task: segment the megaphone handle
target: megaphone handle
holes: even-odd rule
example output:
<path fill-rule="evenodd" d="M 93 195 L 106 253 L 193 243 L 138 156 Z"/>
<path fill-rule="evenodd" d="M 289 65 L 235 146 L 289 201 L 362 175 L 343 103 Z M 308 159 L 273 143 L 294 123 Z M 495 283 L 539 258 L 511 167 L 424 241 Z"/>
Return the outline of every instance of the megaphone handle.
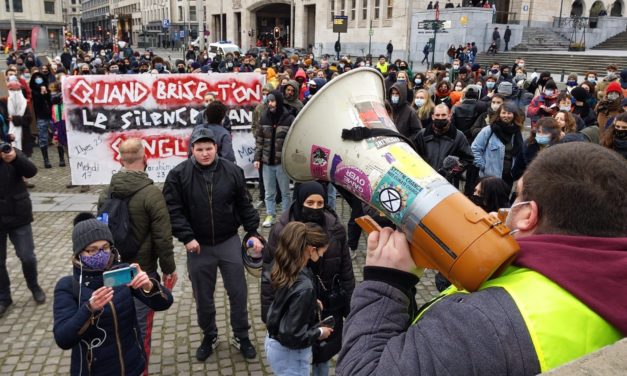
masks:
<path fill-rule="evenodd" d="M 355 221 L 368 236 L 371 232 L 382 230 L 381 226 L 369 215 L 365 215 L 355 219 Z M 437 267 L 423 255 L 419 252 L 417 252 L 412 249 L 412 257 L 414 261 L 418 267 L 433 269 L 437 269 Z"/>

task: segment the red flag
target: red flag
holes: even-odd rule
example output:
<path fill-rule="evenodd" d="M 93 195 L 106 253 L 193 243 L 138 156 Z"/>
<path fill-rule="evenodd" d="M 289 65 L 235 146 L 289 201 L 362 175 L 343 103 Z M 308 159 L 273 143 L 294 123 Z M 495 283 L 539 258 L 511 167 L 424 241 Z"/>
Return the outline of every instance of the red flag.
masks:
<path fill-rule="evenodd" d="M 12 30 L 11 28 L 7 37 L 7 46 L 10 46 L 12 49 L 13 39 L 13 35 Z"/>
<path fill-rule="evenodd" d="M 439 8 L 438 6 L 435 10 L 435 20 L 439 20 L 440 14 Z"/>

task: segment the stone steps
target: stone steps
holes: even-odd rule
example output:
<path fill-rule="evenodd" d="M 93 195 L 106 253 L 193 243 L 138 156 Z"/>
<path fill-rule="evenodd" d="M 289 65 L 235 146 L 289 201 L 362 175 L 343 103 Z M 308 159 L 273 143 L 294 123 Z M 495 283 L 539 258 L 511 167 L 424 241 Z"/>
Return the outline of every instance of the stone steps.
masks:
<path fill-rule="evenodd" d="M 614 36 L 599 44 L 592 48 L 598 50 L 620 50 L 624 51 L 627 50 L 627 30 Z"/>
<path fill-rule="evenodd" d="M 627 57 L 621 57 L 601 55 L 596 56 L 587 54 L 541 54 L 521 52 L 510 52 L 506 53 L 499 53 L 495 56 L 482 53 L 477 55 L 476 62 L 484 66 L 488 65 L 495 61 L 512 66 L 517 57 L 521 57 L 525 59 L 525 67 L 528 73 L 536 71 L 540 72 L 544 71 L 548 71 L 554 74 L 560 74 L 563 70 L 566 75 L 575 72 L 582 75 L 587 71 L 595 71 L 603 75 L 607 65 L 614 64 L 618 66 L 619 70 L 627 68 Z"/>
<path fill-rule="evenodd" d="M 513 51 L 539 51 L 567 50 L 569 45 L 569 40 L 561 35 L 548 28 L 524 28 L 522 39 L 520 44 L 512 48 Z"/>

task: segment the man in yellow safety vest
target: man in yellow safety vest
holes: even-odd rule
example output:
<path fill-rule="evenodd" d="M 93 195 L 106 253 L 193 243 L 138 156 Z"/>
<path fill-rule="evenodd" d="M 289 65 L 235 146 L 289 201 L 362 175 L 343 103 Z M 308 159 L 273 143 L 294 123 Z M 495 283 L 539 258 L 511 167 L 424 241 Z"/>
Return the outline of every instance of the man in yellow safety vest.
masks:
<path fill-rule="evenodd" d="M 363 282 L 355 288 L 348 317 L 344 327 L 343 344 L 336 370 L 337 375 L 531 375 L 547 371 L 619 340 L 627 334 L 627 224 L 627 162 L 619 154 L 597 145 L 577 142 L 552 146 L 538 155 L 517 184 L 518 197 L 510 210 L 506 222 L 520 246 L 520 253 L 509 268 L 485 282 L 477 292 L 469 293 L 451 288 L 416 313 L 408 311 L 418 277 L 410 272 L 417 269 L 410 255 L 405 235 L 387 228 L 370 234 Z"/>

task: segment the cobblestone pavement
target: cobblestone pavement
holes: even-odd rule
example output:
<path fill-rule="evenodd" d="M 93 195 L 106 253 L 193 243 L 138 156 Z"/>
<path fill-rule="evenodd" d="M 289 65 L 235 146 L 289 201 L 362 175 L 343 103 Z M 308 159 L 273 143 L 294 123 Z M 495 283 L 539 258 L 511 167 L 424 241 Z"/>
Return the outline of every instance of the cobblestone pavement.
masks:
<path fill-rule="evenodd" d="M 69 178 L 69 168 L 43 169 L 40 154 L 36 148 L 33 159 L 40 169 L 39 174 L 30 181 L 36 185 L 32 192 L 35 210 L 34 235 L 39 266 L 40 284 L 49 296 L 45 305 L 36 306 L 22 276 L 20 263 L 10 245 L 7 262 L 12 284 L 12 295 L 14 303 L 0 321 L 0 375 L 52 375 L 69 373 L 70 351 L 64 351 L 56 346 L 52 333 L 52 316 L 53 290 L 57 280 L 71 272 L 71 240 L 72 220 L 78 211 L 93 209 L 101 186 L 92 186 L 87 193 L 79 194 L 79 188 L 66 188 Z M 175 240 L 175 251 L 179 281 L 173 292 L 175 303 L 168 311 L 156 313 L 153 332 L 152 351 L 149 368 L 150 374 L 171 375 L 202 374 L 207 375 L 271 375 L 270 369 L 263 350 L 265 327 L 260 318 L 259 281 L 248 274 L 249 318 L 251 325 L 250 336 L 258 351 L 257 359 L 246 361 L 235 348 L 229 345 L 231 336 L 228 299 L 221 280 L 218 281 L 216 293 L 217 323 L 221 342 L 215 353 L 203 363 L 196 361 L 194 355 L 202 339 L 196 320 L 195 306 L 190 282 L 186 277 L 186 258 L 183 246 Z M 427 273 L 418 287 L 417 298 L 419 304 L 430 300 L 435 294 L 432 271 Z M 361 281 L 364 256 L 363 250 L 354 261 L 354 268 L 357 281 Z M 347 222 L 350 210 L 344 200 L 338 199 L 337 213 Z M 258 195 L 257 189 L 252 189 L 253 197 Z M 365 243 L 362 238 L 360 249 L 364 249 Z M 268 229 L 262 229 L 265 236 Z"/>

